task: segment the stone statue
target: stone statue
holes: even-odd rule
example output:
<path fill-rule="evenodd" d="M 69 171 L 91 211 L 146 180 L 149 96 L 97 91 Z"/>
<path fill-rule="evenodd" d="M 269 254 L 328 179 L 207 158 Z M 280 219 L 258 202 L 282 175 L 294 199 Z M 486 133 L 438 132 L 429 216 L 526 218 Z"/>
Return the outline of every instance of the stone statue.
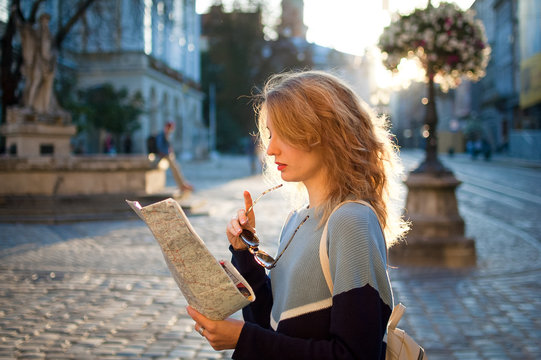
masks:
<path fill-rule="evenodd" d="M 25 80 L 22 106 L 15 105 L 6 107 L 6 123 L 0 125 L 0 134 L 5 136 L 6 148 L 13 149 L 12 154 L 18 157 L 53 156 L 59 158 L 70 156 L 70 138 L 76 134 L 76 126 L 71 124 L 71 114 L 59 107 L 53 92 L 53 84 L 56 67 L 56 58 L 54 40 L 49 28 L 50 15 L 42 14 L 39 18 L 39 26 L 35 27 L 21 18 L 18 13 L 14 13 L 17 27 L 21 39 L 23 63 L 20 70 Z M 34 124 L 39 123 L 39 127 Z"/>
<path fill-rule="evenodd" d="M 53 93 L 53 84 L 56 67 L 56 56 L 53 43 L 53 37 L 50 31 L 49 26 L 50 15 L 46 14 L 42 14 L 39 18 L 39 26 L 36 30 L 31 24 L 24 22 L 19 18 L 17 22 L 21 38 L 23 59 L 23 63 L 21 71 L 25 79 L 25 85 L 23 95 L 23 102 L 24 106 L 30 108 L 38 113 L 52 113 L 59 110 L 56 100 Z"/>

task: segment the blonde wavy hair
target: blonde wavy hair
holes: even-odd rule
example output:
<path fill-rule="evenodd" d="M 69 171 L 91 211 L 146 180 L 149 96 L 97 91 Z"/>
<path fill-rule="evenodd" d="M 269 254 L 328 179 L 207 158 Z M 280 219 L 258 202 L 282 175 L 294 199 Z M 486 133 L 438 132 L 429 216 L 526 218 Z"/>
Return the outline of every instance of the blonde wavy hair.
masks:
<path fill-rule="evenodd" d="M 394 144 L 389 129 L 389 125 L 385 118 L 376 116 L 364 104 L 351 88 L 336 76 L 320 71 L 305 71 L 282 73 L 271 76 L 267 81 L 256 105 L 259 133 L 262 147 L 266 150 L 269 141 L 266 119 L 271 118 L 276 133 L 285 141 L 295 147 L 309 151 L 317 151 L 321 154 L 323 166 L 327 169 L 328 176 L 327 187 L 327 201 L 317 209 L 322 215 L 321 225 L 325 223 L 333 210 L 339 203 L 351 199 L 364 200 L 371 204 L 377 215 L 385 236 L 387 247 L 389 247 L 404 235 L 409 226 L 402 218 L 399 204 L 399 183 L 403 168 L 397 155 L 398 150 Z M 276 176 L 277 172 L 274 166 L 265 166 L 265 173 L 269 176 Z M 272 164 L 272 159 L 266 155 L 267 164 Z"/>

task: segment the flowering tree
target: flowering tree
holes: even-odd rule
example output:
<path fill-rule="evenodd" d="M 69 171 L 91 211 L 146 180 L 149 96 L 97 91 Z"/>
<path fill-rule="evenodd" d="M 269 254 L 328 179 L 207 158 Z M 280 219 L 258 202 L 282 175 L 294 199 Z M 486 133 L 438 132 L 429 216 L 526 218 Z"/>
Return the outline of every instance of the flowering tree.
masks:
<path fill-rule="evenodd" d="M 481 21 L 474 18 L 474 10 L 462 11 L 456 4 L 448 3 L 442 3 L 437 7 L 433 7 L 429 1 L 428 6 L 424 9 L 416 9 L 412 14 L 400 16 L 385 29 L 379 40 L 379 46 L 382 51 L 385 66 L 394 72 L 398 72 L 398 65 L 403 58 L 416 60 L 426 71 L 426 80 L 428 84 L 428 101 L 425 121 L 429 132 L 427 140 L 426 155 L 425 161 L 417 171 L 424 172 L 441 172 L 445 170 L 437 158 L 437 139 L 436 135 L 437 117 L 435 103 L 434 82 L 438 83 L 443 91 L 458 86 L 463 78 L 476 81 L 485 75 L 485 70 L 489 60 L 490 48 L 487 43 L 484 27 Z"/>

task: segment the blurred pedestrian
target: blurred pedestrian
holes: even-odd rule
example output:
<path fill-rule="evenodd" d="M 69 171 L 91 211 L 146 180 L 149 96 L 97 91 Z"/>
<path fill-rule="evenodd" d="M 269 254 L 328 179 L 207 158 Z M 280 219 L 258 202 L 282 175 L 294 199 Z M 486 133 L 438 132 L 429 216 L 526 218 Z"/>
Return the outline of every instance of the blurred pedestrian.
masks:
<path fill-rule="evenodd" d="M 475 160 L 476 160 L 479 154 L 482 153 L 482 143 L 481 139 L 478 139 L 474 141 L 473 146 L 473 150 L 472 159 Z"/>
<path fill-rule="evenodd" d="M 104 153 L 112 155 L 116 154 L 116 150 L 114 138 L 113 138 L 112 134 L 108 133 L 107 132 L 104 142 L 104 149 L 103 147 Z"/>
<path fill-rule="evenodd" d="M 482 141 L 482 151 L 484 158 L 485 161 L 490 161 L 491 157 L 492 150 L 490 142 L 485 138 L 483 138 Z"/>
<path fill-rule="evenodd" d="M 132 152 L 132 139 L 130 134 L 126 134 L 123 141 L 123 147 L 124 153 L 129 154 Z"/>
<path fill-rule="evenodd" d="M 181 193 L 191 192 L 194 188 L 184 177 L 181 170 L 180 165 L 176 161 L 174 152 L 169 140 L 170 135 L 174 130 L 175 126 L 174 122 L 167 122 L 164 126 L 163 130 L 156 136 L 156 148 L 157 154 L 159 159 L 166 159 L 168 162 L 173 175 L 173 177 Z"/>
<path fill-rule="evenodd" d="M 249 156 L 250 168 L 250 172 L 253 176 L 260 169 L 261 163 L 259 153 L 259 140 L 256 134 L 251 134 L 249 138 L 246 139 L 246 152 Z"/>
<path fill-rule="evenodd" d="M 384 337 L 388 320 L 393 308 L 393 296 L 387 270 L 387 249 L 406 229 L 399 210 L 392 207 L 389 200 L 395 198 L 399 189 L 398 172 L 401 167 L 385 121 L 366 109 L 350 87 L 337 78 L 324 72 L 309 71 L 276 75 L 270 78 L 263 90 L 259 112 L 259 133 L 266 149 L 270 172 L 280 176 L 283 181 L 298 183 L 294 191 L 307 195 L 305 204 L 290 213 L 280 236 L 279 254 L 275 260 L 261 252 L 256 245 L 254 205 L 250 192 L 244 191 L 244 206 L 228 224 L 226 232 L 233 255 L 233 262 L 255 291 L 256 300 L 243 310 L 244 321 L 229 319 L 213 322 L 188 306 L 188 312 L 196 322 L 195 328 L 216 349 L 235 349 L 233 359 L 362 359 L 384 359 L 386 348 Z M 269 277 L 264 269 L 270 269 Z"/>

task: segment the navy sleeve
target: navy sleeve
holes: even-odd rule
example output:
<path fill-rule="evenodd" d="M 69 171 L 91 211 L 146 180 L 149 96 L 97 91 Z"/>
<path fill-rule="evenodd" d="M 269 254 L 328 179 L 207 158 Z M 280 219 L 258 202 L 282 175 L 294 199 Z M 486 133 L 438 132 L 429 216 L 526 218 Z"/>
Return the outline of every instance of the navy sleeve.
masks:
<path fill-rule="evenodd" d="M 273 301 L 270 280 L 266 273 L 265 269 L 255 261 L 252 254 L 246 250 L 236 251 L 231 245 L 229 250 L 233 253 L 232 263 L 251 286 L 255 294 L 256 300 L 242 310 L 245 321 L 257 324 L 264 328 L 270 328 L 270 314 Z"/>

